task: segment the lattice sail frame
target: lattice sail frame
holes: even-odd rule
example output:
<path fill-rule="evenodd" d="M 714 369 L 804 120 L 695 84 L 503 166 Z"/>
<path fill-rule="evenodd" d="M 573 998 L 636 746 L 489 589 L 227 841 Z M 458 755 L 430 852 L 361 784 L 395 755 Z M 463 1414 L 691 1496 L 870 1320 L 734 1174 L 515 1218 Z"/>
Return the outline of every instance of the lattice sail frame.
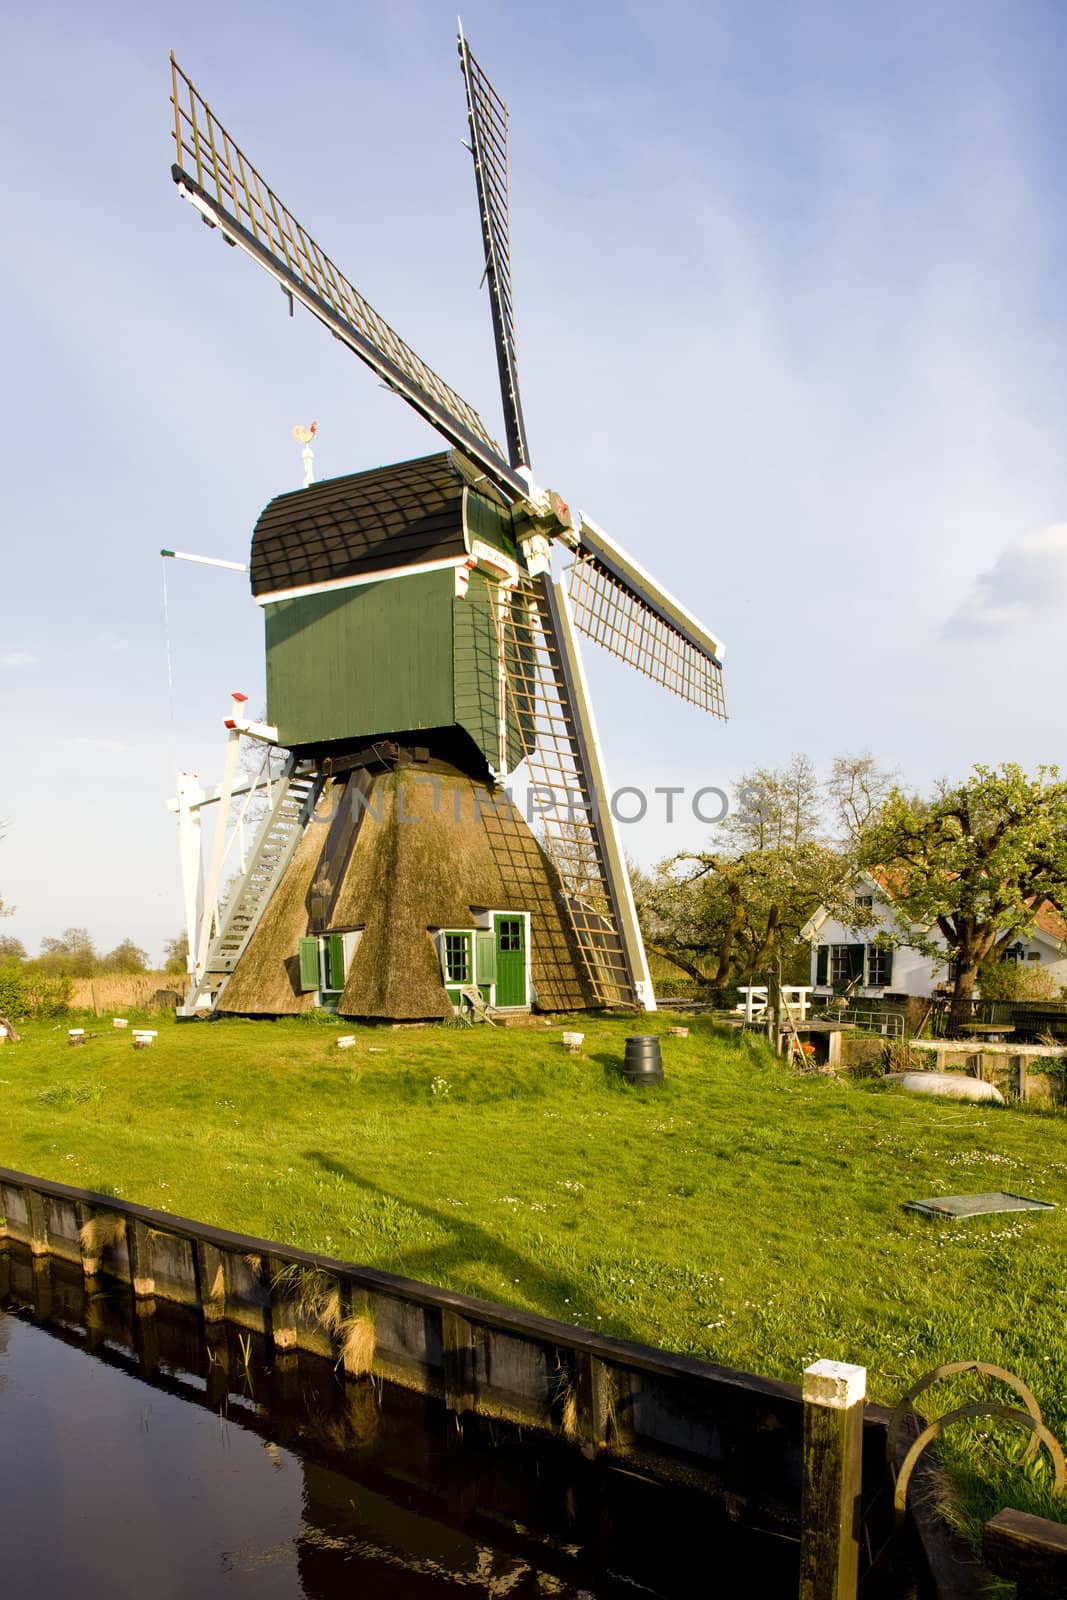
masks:
<path fill-rule="evenodd" d="M 530 458 L 518 386 L 517 353 L 511 274 L 508 175 L 508 109 L 471 52 L 461 29 L 459 35 L 459 51 L 467 96 L 469 127 L 481 218 L 487 278 L 489 284 L 502 399 L 511 465 L 527 464 Z"/>
<path fill-rule="evenodd" d="M 673 628 L 668 622 L 626 589 L 592 557 L 580 557 L 566 570 L 565 577 L 576 628 L 643 674 L 690 703 L 715 716 L 726 719 L 722 667 Z"/>
<path fill-rule="evenodd" d="M 341 322 L 354 330 L 445 414 L 498 455 L 502 453 L 476 410 L 424 362 L 355 288 L 282 203 L 220 122 L 171 54 L 176 172 L 189 179 L 275 263 L 281 275 L 308 290 Z"/>
<path fill-rule="evenodd" d="M 507 699 L 523 739 L 532 789 L 540 792 L 539 807 L 550 799 L 555 803 L 538 811 L 546 846 L 555 867 L 586 980 L 599 1005 L 636 1007 L 640 1004 L 622 938 L 597 808 L 609 798 L 591 794 L 572 707 L 569 702 L 560 649 L 541 588 L 546 580 L 528 580 L 513 592 L 503 632 Z"/>

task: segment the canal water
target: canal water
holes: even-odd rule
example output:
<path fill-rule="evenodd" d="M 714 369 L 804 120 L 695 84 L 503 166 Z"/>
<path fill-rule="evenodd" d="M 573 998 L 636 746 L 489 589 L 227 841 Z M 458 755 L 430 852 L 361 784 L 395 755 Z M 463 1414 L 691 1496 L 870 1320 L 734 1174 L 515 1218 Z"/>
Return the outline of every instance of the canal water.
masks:
<path fill-rule="evenodd" d="M 232 1597 L 403 1600 L 460 1594 L 568 1600 L 610 1600 L 752 1594 L 771 1600 L 797 1593 L 797 1547 L 788 1530 L 742 1527 L 713 1497 L 676 1484 L 669 1487 L 605 1461 L 587 1463 L 568 1446 L 528 1430 L 455 1415 L 433 1400 L 370 1380 L 344 1380 L 327 1361 L 303 1355 L 270 1360 L 262 1340 L 176 1307 L 136 1305 L 121 1288 L 89 1294 L 78 1267 L 9 1245 L 0 1258 L 0 1590 L 6 1600 L 72 1595 L 84 1600 Z"/>

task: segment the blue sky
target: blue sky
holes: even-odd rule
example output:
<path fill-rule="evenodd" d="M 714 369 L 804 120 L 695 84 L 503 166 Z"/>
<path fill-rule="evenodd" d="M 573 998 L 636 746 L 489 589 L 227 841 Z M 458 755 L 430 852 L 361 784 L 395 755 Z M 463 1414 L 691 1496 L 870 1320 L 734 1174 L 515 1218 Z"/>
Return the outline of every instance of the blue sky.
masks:
<path fill-rule="evenodd" d="M 612 784 L 718 784 L 803 748 L 824 768 L 836 753 L 869 749 L 917 788 L 983 760 L 1057 758 L 1067 560 L 1064 110 L 1067 20 L 1055 3 L 520 5 L 467 0 L 466 33 L 510 108 L 513 251 L 524 402 L 537 475 L 592 515 L 728 641 L 729 725 L 708 722 L 590 647 L 586 654 Z M 276 287 L 201 226 L 169 181 L 169 47 L 290 207 L 415 348 L 497 427 L 496 379 L 451 9 L 438 4 L 43 5 L 6 15 L 0 122 L 3 139 L 3 558 L 0 593 L 0 892 L 18 914 L 3 926 L 34 949 L 42 935 L 84 923 L 105 946 L 128 933 L 156 954 L 181 921 L 173 821 L 163 807 L 178 766 L 217 776 L 230 689 L 263 704 L 261 622 L 241 575 L 170 565 L 174 716 L 162 643 L 161 545 L 241 559 L 262 504 L 301 480 L 292 424 L 318 419 L 320 476 L 432 451 L 437 437 L 302 313 L 290 322 Z M 702 841 L 706 828 L 648 818 L 623 843 L 642 862 Z"/>

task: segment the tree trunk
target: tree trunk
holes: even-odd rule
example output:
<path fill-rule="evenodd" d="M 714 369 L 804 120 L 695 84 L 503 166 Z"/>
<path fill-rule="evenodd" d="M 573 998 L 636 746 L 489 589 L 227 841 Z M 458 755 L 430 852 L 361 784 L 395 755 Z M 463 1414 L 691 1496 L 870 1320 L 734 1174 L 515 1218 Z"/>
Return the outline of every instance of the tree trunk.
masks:
<path fill-rule="evenodd" d="M 776 905 L 772 905 L 768 913 L 766 928 L 761 942 L 750 965 L 753 973 L 762 973 L 778 946 L 778 933 L 780 918 L 780 908 Z"/>
<path fill-rule="evenodd" d="M 963 1024 L 971 1020 L 973 1011 L 973 994 L 980 966 L 988 957 L 996 941 L 996 927 L 975 927 L 973 922 L 962 930 L 963 936 L 956 945 L 955 954 L 957 971 L 951 999 L 948 1022 L 950 1035 L 959 1034 Z"/>
<path fill-rule="evenodd" d="M 958 954 L 956 976 L 951 998 L 948 1023 L 949 1035 L 957 1035 L 961 1030 L 963 1024 L 971 1020 L 973 1007 L 973 992 L 978 976 L 978 961 L 971 955 L 965 959 L 962 954 Z"/>

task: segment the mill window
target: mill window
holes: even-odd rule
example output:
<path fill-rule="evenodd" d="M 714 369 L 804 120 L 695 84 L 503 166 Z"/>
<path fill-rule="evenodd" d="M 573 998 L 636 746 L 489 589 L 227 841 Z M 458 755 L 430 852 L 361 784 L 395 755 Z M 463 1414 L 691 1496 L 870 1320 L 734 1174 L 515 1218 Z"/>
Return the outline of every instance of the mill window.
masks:
<path fill-rule="evenodd" d="M 447 983 L 468 984 L 471 980 L 471 939 L 469 934 L 461 933 L 445 933 L 444 938 L 445 974 Z"/>

